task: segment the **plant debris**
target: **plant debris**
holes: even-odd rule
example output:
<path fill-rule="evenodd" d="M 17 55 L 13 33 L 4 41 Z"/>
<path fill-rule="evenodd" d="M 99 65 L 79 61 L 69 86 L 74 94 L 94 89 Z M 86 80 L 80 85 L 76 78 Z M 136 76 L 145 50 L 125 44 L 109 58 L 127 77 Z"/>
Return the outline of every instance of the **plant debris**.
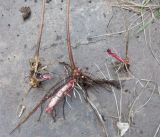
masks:
<path fill-rule="evenodd" d="M 68 53 L 68 58 L 69 63 L 63 62 L 59 62 L 59 64 L 64 66 L 66 73 L 65 77 L 52 86 L 46 94 L 42 97 L 28 114 L 22 119 L 21 119 L 17 125 L 10 133 L 11 134 L 24 124 L 37 110 L 37 109 L 41 108 L 41 112 L 38 121 L 40 120 L 43 110 L 50 115 L 51 115 L 54 121 L 56 120 L 56 107 L 61 101 L 63 104 L 63 117 L 65 120 L 65 112 L 64 108 L 66 102 L 71 107 L 66 98 L 71 97 L 74 95 L 74 97 L 78 96 L 81 102 L 83 99 L 89 104 L 93 111 L 96 115 L 102 127 L 105 137 L 109 137 L 106 126 L 108 121 L 101 113 L 97 107 L 92 101 L 88 93 L 88 89 L 92 88 L 94 86 L 107 87 L 107 90 L 111 91 L 113 94 L 117 111 L 117 116 L 111 115 L 112 118 L 116 119 L 115 125 L 117 129 L 117 135 L 122 137 L 126 135 L 131 126 L 136 114 L 141 111 L 145 108 L 152 98 L 157 89 L 160 95 L 160 87 L 150 80 L 145 84 L 140 81 L 144 81 L 138 78 L 128 71 L 130 66 L 130 61 L 128 55 L 129 31 L 143 24 L 139 29 L 138 32 L 142 32 L 143 31 L 146 36 L 145 29 L 149 27 L 149 26 L 155 18 L 153 17 L 160 18 L 160 5 L 150 5 L 151 0 L 143 0 L 140 4 L 133 1 L 118 0 L 118 5 L 114 6 L 132 11 L 137 13 L 130 17 L 129 22 L 135 18 L 132 18 L 138 15 L 142 15 L 139 17 L 128 26 L 126 22 L 126 29 L 119 31 L 115 33 L 106 34 L 88 38 L 88 41 L 93 43 L 94 38 L 105 36 L 110 36 L 118 34 L 126 33 L 125 56 L 121 57 L 118 53 L 109 47 L 106 51 L 107 55 L 117 61 L 112 62 L 115 67 L 119 67 L 116 71 L 117 76 L 119 80 L 112 80 L 114 79 L 110 73 L 107 64 L 106 65 L 107 70 L 109 79 L 107 78 L 100 68 L 99 68 L 104 78 L 98 78 L 91 74 L 88 70 L 83 69 L 77 65 L 74 59 L 72 48 L 70 30 L 70 0 L 67 0 L 66 3 L 67 8 L 66 13 L 67 13 L 66 24 L 66 45 Z M 43 0 L 42 13 L 40 28 L 40 30 L 38 34 L 38 38 L 36 46 L 36 50 L 34 56 L 30 60 L 29 84 L 31 88 L 39 88 L 43 81 L 50 80 L 53 78 L 53 74 L 47 71 L 47 66 L 42 64 L 39 55 L 44 22 L 45 4 L 43 3 L 48 3 L 52 0 Z M 136 85 L 140 83 L 140 87 L 135 86 L 134 94 L 135 98 L 131 101 L 133 101 L 129 107 L 128 120 L 126 123 L 126 112 L 122 112 L 122 110 L 126 110 L 123 105 L 130 101 L 132 92 L 126 92 L 122 85 L 121 81 L 129 80 L 131 79 L 136 80 Z M 140 98 L 142 94 L 146 89 L 150 92 L 152 88 L 147 83 L 151 83 L 155 84 L 149 98 L 148 95 L 142 104 Z M 31 9 L 28 7 L 21 7 L 21 12 L 24 20 L 29 18 L 31 14 Z M 124 70 L 133 77 L 122 77 L 118 74 L 120 70 Z M 21 117 L 26 108 L 26 107 L 22 105 L 18 114 L 19 119 Z M 153 137 L 157 137 L 160 127 L 159 123 Z M 152 17 L 150 21 L 144 22 L 146 13 L 149 15 L 146 19 Z M 46 108 L 44 110 L 42 105 L 47 102 Z M 27 8 L 30 10 L 30 15 L 27 15 Z M 120 93 L 114 88 L 121 89 Z M 107 26 L 108 27 L 113 16 L 112 16 Z M 137 94 L 138 89 L 140 89 L 139 95 Z M 139 19 L 143 22 L 137 23 Z M 131 12 L 127 15 L 129 16 L 133 13 Z M 140 130 L 140 135 L 144 131 Z M 151 44 L 151 40 L 150 38 L 149 47 Z M 126 88 L 132 91 L 129 87 Z M 59 40 L 58 36 L 56 40 Z M 34 1 L 37 2 L 37 0 Z M 60 1 L 63 2 L 63 0 Z M 91 1 L 88 2 L 91 3 Z M 150 37 L 150 31 L 149 34 Z"/>
<path fill-rule="evenodd" d="M 121 137 L 125 135 L 124 134 L 128 131 L 129 127 L 129 124 L 127 123 L 117 122 L 117 126 L 120 131 L 120 135 Z"/>
<path fill-rule="evenodd" d="M 30 68 L 29 83 L 30 87 L 27 93 L 28 95 L 28 93 L 32 88 L 36 88 L 40 86 L 40 84 L 44 81 L 49 80 L 53 78 L 53 75 L 50 73 L 46 71 L 46 66 L 43 66 L 40 61 L 39 54 L 40 47 L 42 34 L 44 23 L 45 4 L 45 0 L 43 0 L 42 5 L 42 15 L 41 20 L 40 31 L 38 36 L 38 40 L 37 41 L 35 54 L 33 58 L 31 59 L 30 60 Z M 26 122 L 29 117 L 40 107 L 43 103 L 44 102 L 50 97 L 46 96 L 49 94 L 47 93 L 42 99 L 30 113 L 24 118 L 10 134 L 12 133 L 25 122 Z M 22 108 L 21 113 L 23 113 L 23 109 Z M 19 116 L 21 115 L 20 113 Z"/>
<path fill-rule="evenodd" d="M 120 56 L 113 52 L 112 51 L 111 49 L 107 49 L 106 53 L 112 57 L 117 60 L 114 64 L 114 67 L 118 67 L 118 71 L 122 71 L 123 70 L 128 71 L 130 66 L 128 59 L 128 57 L 124 59 L 125 58 L 120 57 Z"/>
<path fill-rule="evenodd" d="M 67 42 L 67 46 L 69 59 L 70 63 L 68 64 L 64 62 L 60 62 L 67 68 L 68 72 L 68 78 L 66 81 L 66 82 L 62 88 L 60 88 L 53 98 L 50 101 L 46 109 L 46 112 L 50 113 L 53 111 L 54 107 L 57 103 L 68 95 L 71 94 L 69 93 L 78 87 L 79 87 L 79 90 L 81 90 L 84 96 L 84 98 L 92 107 L 101 123 L 103 127 L 104 130 L 105 128 L 104 122 L 101 115 L 98 110 L 93 107 L 94 106 L 91 102 L 90 104 L 89 97 L 87 91 L 88 88 L 94 85 L 101 85 L 106 84 L 110 86 L 115 86 L 113 87 L 119 88 L 120 87 L 119 82 L 112 80 L 100 79 L 96 79 L 88 75 L 87 72 L 83 72 L 83 70 L 76 66 L 75 62 L 74 61 L 71 45 L 70 32 L 70 0 L 67 0 L 67 17 L 66 26 Z M 108 134 L 103 130 L 105 134 L 106 137 L 108 137 Z M 77 89 L 76 91 L 78 91 Z"/>
<path fill-rule="evenodd" d="M 107 49 L 107 53 L 118 61 L 122 63 L 128 63 L 125 61 L 126 60 L 122 58 L 115 53 L 113 53 L 111 49 Z"/>
<path fill-rule="evenodd" d="M 18 117 L 20 118 L 26 109 L 26 108 L 23 104 L 21 107 L 20 113 L 19 111 Z"/>
<path fill-rule="evenodd" d="M 30 18 L 31 14 L 31 8 L 28 6 L 23 6 L 25 7 L 21 7 L 20 11 L 22 14 L 23 19 L 24 21 Z"/>
<path fill-rule="evenodd" d="M 108 137 L 107 133 L 108 132 L 104 131 L 105 127 L 105 125 L 102 117 L 98 110 L 89 99 L 89 97 L 87 91 L 88 88 L 93 86 L 94 85 L 102 86 L 103 85 L 107 85 L 110 87 L 114 86 L 115 87 L 119 89 L 120 88 L 120 84 L 119 81 L 114 80 L 98 79 L 91 77 L 88 73 L 83 71 L 83 70 L 76 66 L 74 60 L 72 52 L 70 36 L 70 0 L 67 0 L 67 17 L 66 26 L 67 42 L 67 46 L 69 58 L 70 63 L 68 64 L 64 62 L 60 62 L 60 64 L 64 65 L 66 68 L 68 72 L 68 76 L 65 79 L 66 82 L 62 84 L 62 81 L 59 82 L 48 91 L 45 95 L 27 116 L 13 129 L 11 133 L 12 133 L 17 129 L 24 123 L 25 123 L 30 116 L 44 103 L 49 99 L 50 101 L 46 109 L 46 112 L 52 114 L 55 109 L 54 107 L 62 100 L 64 99 L 67 102 L 66 100 L 70 93 L 75 90 L 77 91 L 80 97 L 81 97 L 79 91 L 82 91 L 84 98 L 91 106 L 98 117 L 98 118 L 102 125 L 105 136 Z M 35 60 L 34 61 L 31 65 L 32 70 L 31 71 L 31 77 L 30 77 L 33 82 L 30 84 L 35 87 L 37 87 L 39 85 L 39 81 L 37 79 L 37 75 L 36 75 L 38 71 L 41 67 L 41 62 L 40 64 L 38 53 L 40 52 L 36 52 Z M 65 119 L 64 111 L 64 109 L 63 107 L 63 113 Z M 38 46 L 38 50 L 36 51 L 39 51 L 39 45 L 37 44 Z"/>
<path fill-rule="evenodd" d="M 36 49 L 35 53 L 34 58 L 30 59 L 30 68 L 29 83 L 32 88 L 36 88 L 40 86 L 41 82 L 52 79 L 53 78 L 52 74 L 47 72 L 46 67 L 47 66 L 43 66 L 40 61 L 39 55 L 41 42 L 42 35 L 44 23 L 44 19 L 45 7 L 45 0 L 43 0 L 42 7 L 42 15 L 41 19 L 40 30 L 38 36 L 37 44 L 36 45 Z"/>

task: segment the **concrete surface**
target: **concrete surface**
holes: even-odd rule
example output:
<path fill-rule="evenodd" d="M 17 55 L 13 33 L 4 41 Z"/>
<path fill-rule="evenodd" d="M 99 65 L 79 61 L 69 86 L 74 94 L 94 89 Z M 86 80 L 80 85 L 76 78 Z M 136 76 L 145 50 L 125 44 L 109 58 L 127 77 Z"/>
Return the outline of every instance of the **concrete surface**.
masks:
<path fill-rule="evenodd" d="M 65 108 L 66 120 L 63 120 L 62 111 L 62 104 L 57 105 L 57 121 L 55 124 L 51 117 L 44 113 L 40 122 L 37 121 L 40 111 L 39 109 L 20 129 L 10 136 L 9 133 L 19 121 L 17 114 L 18 103 L 20 104 L 26 90 L 29 88 L 26 77 L 28 73 L 29 64 L 28 61 L 33 55 L 35 50 L 34 46 L 36 42 L 40 15 L 41 2 L 32 0 L 0 0 L 0 137 L 80 137 L 99 137 L 103 136 L 99 123 L 92 109 L 83 101 L 82 104 L 78 97 L 71 102 L 70 103 L 72 107 L 71 110 L 67 104 Z M 71 0 L 71 32 L 72 46 L 77 48 L 73 49 L 76 62 L 81 68 L 88 67 L 90 72 L 91 72 L 98 77 L 103 77 L 95 64 L 99 65 L 103 72 L 107 76 L 105 65 L 107 57 L 104 51 L 108 48 L 115 48 L 120 55 L 124 56 L 125 42 L 125 35 L 123 34 L 110 37 L 100 37 L 88 42 L 87 37 L 125 30 L 123 14 L 129 21 L 129 23 L 139 16 L 130 17 L 134 14 L 133 12 L 123 11 L 117 8 L 112 9 L 111 5 L 113 1 L 109 0 Z M 45 64 L 51 64 L 48 69 L 56 74 L 54 79 L 44 83 L 43 88 L 37 89 L 33 89 L 23 103 L 27 108 L 23 116 L 27 114 L 45 93 L 59 78 L 64 76 L 64 69 L 55 61 L 58 59 L 63 61 L 67 61 L 66 40 L 65 28 L 66 4 L 64 0 L 51 0 L 46 6 L 45 23 L 42 41 L 41 53 L 40 54 Z M 146 45 L 143 32 L 137 34 L 138 28 L 136 28 L 132 31 L 130 31 L 129 46 L 129 55 L 131 66 L 131 73 L 135 75 L 136 79 L 129 80 L 124 83 L 123 91 L 122 112 L 122 121 L 127 123 L 128 106 L 136 95 L 134 93 L 135 84 L 138 79 L 151 79 L 159 84 L 160 80 L 160 67 L 152 55 L 150 49 Z M 130 129 L 125 135 L 125 137 L 153 137 L 157 127 L 160 122 L 160 101 L 157 89 L 148 104 L 139 112 L 135 115 L 133 124 L 131 125 Z M 117 117 L 117 113 L 113 93 L 107 91 L 101 88 L 97 88 L 98 92 L 93 89 L 90 90 L 91 99 L 95 104 L 106 119 L 105 123 L 110 137 L 115 137 L 117 133 L 116 120 L 110 117 L 112 115 Z M 159 37 L 160 33 L 160 21 L 156 19 L 147 29 L 147 34 L 149 28 L 151 33 L 151 44 L 154 52 L 160 61 L 160 41 Z M 142 105 L 149 98 L 152 93 L 153 85 L 150 84 L 136 104 L 134 109 Z M 24 22 L 19 11 L 20 7 L 25 6 L 30 6 L 32 13 L 31 17 Z M 108 64 L 110 70 L 116 79 L 111 64 Z M 120 91 L 116 91 L 118 100 L 120 96 Z M 107 25 L 113 14 L 113 17 L 108 28 Z M 136 93 L 140 93 L 140 85 Z M 147 36 L 147 41 L 149 44 L 149 37 Z M 160 133 L 156 136 L 160 137 Z"/>

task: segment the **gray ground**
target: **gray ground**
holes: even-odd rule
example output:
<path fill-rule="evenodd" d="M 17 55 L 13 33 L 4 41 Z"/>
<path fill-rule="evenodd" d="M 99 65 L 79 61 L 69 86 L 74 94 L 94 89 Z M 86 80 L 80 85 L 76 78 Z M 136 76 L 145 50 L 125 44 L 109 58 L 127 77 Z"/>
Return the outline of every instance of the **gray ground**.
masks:
<path fill-rule="evenodd" d="M 48 89 L 62 77 L 64 77 L 64 68 L 58 64 L 56 60 L 68 61 L 66 46 L 66 29 L 65 31 L 66 3 L 61 0 L 54 0 L 46 4 L 45 24 L 40 55 L 44 63 L 49 65 L 48 69 L 56 74 L 53 80 L 44 83 L 43 88 L 37 89 L 33 89 L 23 103 L 21 99 L 24 97 L 24 92 L 29 88 L 26 77 L 27 77 L 29 65 L 28 61 L 33 55 L 35 50 L 34 46 L 36 42 L 40 18 L 41 1 L 27 0 L 0 0 L 0 75 L 0 137 L 60 137 L 98 137 L 103 136 L 102 130 L 96 116 L 91 108 L 83 100 L 82 104 L 78 96 L 70 102 L 72 109 L 67 104 L 65 108 L 66 120 L 63 120 L 62 111 L 62 103 L 57 106 L 57 120 L 56 124 L 48 114 L 44 113 L 40 122 L 37 121 L 40 111 L 39 109 L 20 129 L 10 136 L 9 133 L 19 121 L 17 114 L 18 105 L 22 103 L 28 108 L 23 116 L 28 113 Z M 113 70 L 110 62 L 107 62 L 107 57 L 104 51 L 108 48 L 114 48 L 122 56 L 124 56 L 125 50 L 125 33 L 107 37 L 106 36 L 93 39 L 88 42 L 87 37 L 125 30 L 124 19 L 125 15 L 129 23 L 133 22 L 138 16 L 131 12 L 111 7 L 111 0 L 71 0 L 71 36 L 74 55 L 77 63 L 81 68 L 89 67 L 89 72 L 91 72 L 97 77 L 104 77 L 95 64 L 99 66 L 104 74 L 108 77 L 105 63 L 107 63 L 110 71 L 116 80 L 117 76 Z M 159 40 L 160 29 L 159 20 L 155 19 L 154 23 L 147 27 L 146 32 L 147 38 L 146 43 L 143 31 L 138 34 L 138 28 L 134 28 L 130 33 L 129 42 L 129 55 L 131 67 L 130 71 L 136 77 L 123 83 L 122 114 L 121 122 L 127 122 L 128 118 L 129 105 L 133 100 L 141 91 L 142 87 L 138 84 L 137 93 L 134 92 L 136 82 L 140 79 L 154 80 L 158 85 L 160 81 L 159 75 L 160 71 L 158 63 L 152 55 L 149 46 L 151 45 L 154 53 L 160 62 L 160 38 Z M 129 131 L 124 135 L 127 137 L 153 137 L 160 122 L 160 101 L 157 87 L 153 94 L 154 87 L 154 83 L 149 83 L 147 87 L 144 91 L 135 105 L 133 110 L 137 109 L 147 101 L 151 95 L 151 99 L 142 110 L 136 113 L 132 124 Z M 113 93 L 107 91 L 101 88 L 97 88 L 97 93 L 94 88 L 89 91 L 92 100 L 106 119 L 105 124 L 110 137 L 115 137 L 117 134 L 116 119 L 110 116 L 118 117 Z M 19 9 L 25 5 L 30 7 L 32 11 L 31 17 L 24 22 Z M 120 78 L 131 77 L 130 75 L 119 74 Z M 120 91 L 115 91 L 117 96 L 119 105 Z M 152 17 L 147 12 L 147 21 Z M 113 14 L 113 17 L 108 28 L 107 25 Z M 160 137 L 160 133 L 155 136 Z M 141 83 L 145 85 L 146 81 Z M 141 23 L 141 20 L 136 21 Z M 150 30 L 150 37 L 148 34 Z M 135 22 L 133 26 L 137 24 Z"/>

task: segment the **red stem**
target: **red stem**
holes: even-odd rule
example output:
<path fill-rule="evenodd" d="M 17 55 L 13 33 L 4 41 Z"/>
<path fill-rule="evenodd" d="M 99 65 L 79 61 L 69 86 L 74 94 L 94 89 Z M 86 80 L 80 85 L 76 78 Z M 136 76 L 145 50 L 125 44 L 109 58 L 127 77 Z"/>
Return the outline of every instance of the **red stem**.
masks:
<path fill-rule="evenodd" d="M 73 70 L 76 68 L 73 57 L 71 45 L 70 32 L 70 23 L 69 25 L 70 21 L 70 0 L 67 0 L 67 15 L 66 26 L 67 40 L 67 46 L 69 57 L 70 65 Z"/>
<path fill-rule="evenodd" d="M 125 59 L 122 58 L 115 53 L 112 52 L 111 49 L 107 49 L 107 53 L 114 58 L 120 62 L 125 63 L 126 63 Z"/>

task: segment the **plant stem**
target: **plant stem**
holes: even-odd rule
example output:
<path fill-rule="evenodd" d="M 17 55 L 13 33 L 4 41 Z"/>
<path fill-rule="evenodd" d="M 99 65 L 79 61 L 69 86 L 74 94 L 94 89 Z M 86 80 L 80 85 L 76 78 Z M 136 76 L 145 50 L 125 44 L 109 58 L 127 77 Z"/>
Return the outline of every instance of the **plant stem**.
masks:
<path fill-rule="evenodd" d="M 76 68 L 73 57 L 71 45 L 70 32 L 70 24 L 69 26 L 70 20 L 70 0 L 67 0 L 67 5 L 66 3 L 67 7 L 67 13 L 66 26 L 67 40 L 67 48 L 69 57 L 70 65 L 73 70 Z"/>
<path fill-rule="evenodd" d="M 128 59 L 128 52 L 129 38 L 129 32 L 126 18 L 125 16 L 125 20 L 126 32 L 126 49 L 125 54 L 126 58 L 125 56 L 126 61 L 130 61 Z"/>
<path fill-rule="evenodd" d="M 39 61 L 39 53 L 41 41 L 43 28 L 44 24 L 44 20 L 45 8 L 45 4 L 46 0 L 43 0 L 41 13 L 41 17 L 40 30 L 39 30 L 37 44 L 36 43 L 37 48 L 35 54 L 35 59 L 38 59 Z"/>

